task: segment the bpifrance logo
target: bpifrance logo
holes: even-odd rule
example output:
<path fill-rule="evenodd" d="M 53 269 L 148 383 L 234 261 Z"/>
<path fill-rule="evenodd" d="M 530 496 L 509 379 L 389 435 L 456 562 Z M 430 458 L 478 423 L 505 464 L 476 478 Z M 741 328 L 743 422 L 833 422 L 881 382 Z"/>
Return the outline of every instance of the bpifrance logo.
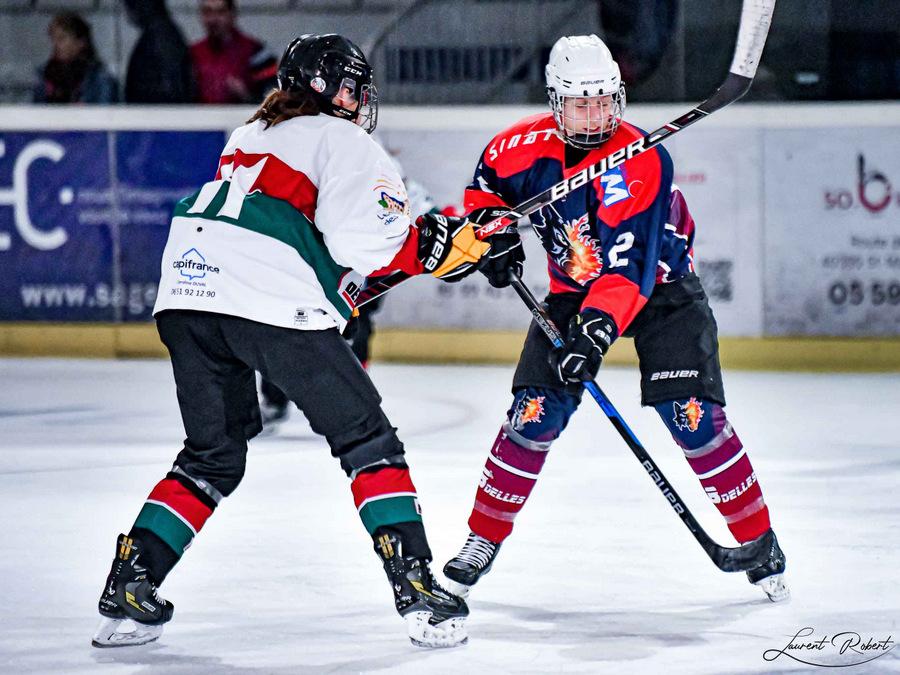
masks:
<path fill-rule="evenodd" d="M 702 403 L 692 396 L 684 405 L 677 402 L 673 402 L 674 416 L 673 420 L 678 429 L 684 431 L 696 432 L 705 413 L 702 407 Z"/>
<path fill-rule="evenodd" d="M 543 405 L 545 397 L 541 396 L 539 397 L 533 397 L 523 398 L 517 406 L 511 422 L 514 429 L 518 430 L 522 430 L 527 423 L 540 423 L 545 411 Z"/>
<path fill-rule="evenodd" d="M 190 280 L 206 278 L 207 273 L 220 273 L 220 268 L 207 264 L 204 256 L 194 247 L 183 253 L 179 260 L 173 261 L 173 268 L 178 269 L 181 276 Z"/>

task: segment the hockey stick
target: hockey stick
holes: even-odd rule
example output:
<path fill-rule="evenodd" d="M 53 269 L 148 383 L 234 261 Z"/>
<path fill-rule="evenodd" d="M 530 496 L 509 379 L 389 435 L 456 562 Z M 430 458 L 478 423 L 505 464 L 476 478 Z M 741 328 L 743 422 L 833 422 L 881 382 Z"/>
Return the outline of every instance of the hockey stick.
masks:
<path fill-rule="evenodd" d="M 500 230 L 516 223 L 520 219 L 560 199 L 570 192 L 597 178 L 607 171 L 642 153 L 646 152 L 683 129 L 736 101 L 746 94 L 753 81 L 765 43 L 774 9 L 775 0 L 744 0 L 733 61 L 726 79 L 713 95 L 687 113 L 605 157 L 596 163 L 534 196 L 476 230 L 477 237 L 482 240 Z M 356 306 L 364 305 L 412 276 L 404 272 L 396 271 L 362 289 L 356 297 Z"/>
<path fill-rule="evenodd" d="M 737 572 L 750 570 L 766 562 L 772 543 L 771 531 L 758 539 L 735 548 L 724 547 L 718 544 L 705 532 L 632 431 L 594 380 L 583 383 L 585 387 L 593 397 L 683 522 L 716 566 L 724 572 Z M 551 341 L 556 348 L 562 348 L 564 344 L 560 331 L 553 323 L 548 314 L 514 270 L 511 270 L 511 284 L 532 313 L 534 320 Z"/>

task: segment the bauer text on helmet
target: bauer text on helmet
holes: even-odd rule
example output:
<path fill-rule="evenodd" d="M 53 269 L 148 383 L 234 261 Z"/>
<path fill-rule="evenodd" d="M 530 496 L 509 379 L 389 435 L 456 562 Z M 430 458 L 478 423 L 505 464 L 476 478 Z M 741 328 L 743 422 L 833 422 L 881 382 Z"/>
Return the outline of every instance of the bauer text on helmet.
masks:
<path fill-rule="evenodd" d="M 554 44 L 545 71 L 548 99 L 560 134 L 564 141 L 575 147 L 586 149 L 596 148 L 610 138 L 616 131 L 623 117 L 626 99 L 618 65 L 604 43 L 595 35 L 562 37 Z"/>

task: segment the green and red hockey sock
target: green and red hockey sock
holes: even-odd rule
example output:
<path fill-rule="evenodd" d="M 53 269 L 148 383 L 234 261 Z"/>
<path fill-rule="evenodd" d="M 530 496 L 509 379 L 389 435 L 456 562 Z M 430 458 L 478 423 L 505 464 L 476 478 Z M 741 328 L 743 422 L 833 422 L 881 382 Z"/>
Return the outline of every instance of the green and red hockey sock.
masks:
<path fill-rule="evenodd" d="M 365 528 L 376 542 L 381 534 L 395 533 L 403 543 L 402 556 L 431 559 L 431 553 L 426 537 L 416 490 L 407 467 L 393 466 L 387 466 L 379 468 L 366 469 L 356 475 L 350 485 L 356 507 Z"/>
<path fill-rule="evenodd" d="M 144 564 L 151 572 L 155 582 L 159 585 L 188 547 L 211 515 L 222 496 L 206 482 L 192 478 L 177 468 L 155 486 L 146 500 L 129 534 L 144 544 Z"/>

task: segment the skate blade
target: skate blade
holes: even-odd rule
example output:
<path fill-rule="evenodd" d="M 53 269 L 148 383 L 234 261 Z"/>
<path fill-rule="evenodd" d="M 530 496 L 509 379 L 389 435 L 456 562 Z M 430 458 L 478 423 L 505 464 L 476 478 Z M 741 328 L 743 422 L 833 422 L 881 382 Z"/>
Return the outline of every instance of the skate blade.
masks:
<path fill-rule="evenodd" d="M 126 619 L 118 619 L 103 617 L 92 639 L 92 646 L 99 648 L 108 648 L 143 645 L 158 639 L 162 633 L 163 625 L 149 625 Z M 120 632 L 119 628 L 123 625 L 133 625 L 133 630 Z"/>
<path fill-rule="evenodd" d="M 460 583 L 453 580 L 448 577 L 445 577 L 446 583 L 444 584 L 444 588 L 454 595 L 464 599 L 468 597 L 471 587 Z"/>
<path fill-rule="evenodd" d="M 449 619 L 435 625 L 430 624 L 431 612 L 419 611 L 405 615 L 410 640 L 414 646 L 425 648 L 450 648 L 467 644 L 468 636 L 464 617 Z"/>
<path fill-rule="evenodd" d="M 773 602 L 783 602 L 790 599 L 790 590 L 786 584 L 783 574 L 775 574 L 759 581 L 754 584 L 760 587 L 766 594 L 769 600 Z"/>

